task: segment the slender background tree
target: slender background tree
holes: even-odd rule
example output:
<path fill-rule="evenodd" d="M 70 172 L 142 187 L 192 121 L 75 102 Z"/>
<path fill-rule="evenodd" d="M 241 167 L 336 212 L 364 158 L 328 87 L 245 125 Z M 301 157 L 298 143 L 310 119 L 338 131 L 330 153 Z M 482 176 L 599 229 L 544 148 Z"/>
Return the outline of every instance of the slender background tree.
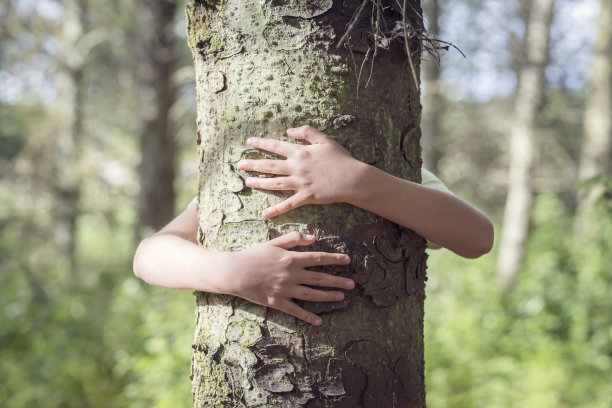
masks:
<path fill-rule="evenodd" d="M 524 53 L 518 65 L 518 84 L 514 104 L 514 116 L 511 127 L 510 138 L 508 192 L 501 231 L 497 264 L 498 274 L 501 285 L 507 290 L 514 285 L 523 260 L 531 215 L 533 198 L 533 190 L 532 181 L 538 158 L 538 136 L 537 119 L 542 110 L 545 84 L 545 70 L 549 60 L 550 46 L 550 34 L 555 3 L 554 0 L 534 0 L 526 2 L 527 8 L 525 26 Z"/>
<path fill-rule="evenodd" d="M 141 240 L 143 233 L 157 230 L 167 223 L 174 213 L 175 191 L 174 187 L 176 154 L 175 134 L 177 127 L 172 122 L 170 111 L 176 100 L 176 87 L 173 76 L 177 62 L 174 29 L 176 5 L 175 0 L 138 1 L 138 10 L 141 38 L 139 46 L 140 58 L 137 72 L 141 93 L 140 103 L 141 121 L 140 150 L 142 155 L 139 167 L 140 191 L 138 202 L 138 212 L 137 237 Z"/>

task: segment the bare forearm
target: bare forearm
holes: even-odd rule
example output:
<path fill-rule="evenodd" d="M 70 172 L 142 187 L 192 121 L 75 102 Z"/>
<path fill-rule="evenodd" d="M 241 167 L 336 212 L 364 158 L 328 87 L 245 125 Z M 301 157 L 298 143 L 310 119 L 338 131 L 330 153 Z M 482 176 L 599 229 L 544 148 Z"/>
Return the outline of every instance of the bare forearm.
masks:
<path fill-rule="evenodd" d="M 180 237 L 169 234 L 158 234 L 144 240 L 140 244 L 135 254 L 133 267 L 135 275 L 152 285 L 173 289 L 196 290 L 210 292 L 225 293 L 224 280 L 229 270 L 230 253 L 205 250 L 194 243 Z"/>
<path fill-rule="evenodd" d="M 355 166 L 359 179 L 359 186 L 347 201 L 354 205 L 374 213 L 403 226 L 411 229 L 430 241 L 449 249 L 462 256 L 469 258 L 476 258 L 490 251 L 493 241 L 493 227 L 487 216 L 467 203 L 451 194 L 392 176 L 372 166 L 357 162 Z"/>

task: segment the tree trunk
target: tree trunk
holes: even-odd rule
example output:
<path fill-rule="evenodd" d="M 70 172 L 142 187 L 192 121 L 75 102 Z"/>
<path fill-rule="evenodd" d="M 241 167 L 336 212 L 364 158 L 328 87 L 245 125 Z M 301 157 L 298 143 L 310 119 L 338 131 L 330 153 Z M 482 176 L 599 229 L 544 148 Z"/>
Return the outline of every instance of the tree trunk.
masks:
<path fill-rule="evenodd" d="M 411 28 L 396 30 L 393 42 L 380 37 L 376 52 L 370 39 L 370 1 L 360 14 L 356 3 L 327 0 L 305 2 L 294 0 L 230 0 L 222 1 L 193 1 L 187 9 L 189 43 L 193 53 L 197 80 L 199 173 L 199 241 L 207 248 L 229 251 L 241 250 L 293 230 L 317 235 L 317 250 L 348 253 L 352 260 L 350 267 L 325 268 L 329 272 L 354 278 L 358 286 L 340 303 L 305 303 L 305 307 L 323 316 L 323 326 L 311 326 L 273 309 L 268 309 L 231 296 L 197 292 L 197 327 L 193 346 L 192 373 L 194 407 L 424 407 L 423 312 L 426 259 L 424 240 L 413 232 L 347 204 L 306 206 L 267 221 L 260 216 L 262 210 L 287 195 L 249 189 L 242 182 L 247 175 L 234 166 L 241 158 L 262 158 L 269 154 L 246 147 L 246 139 L 253 135 L 285 139 L 285 128 L 306 123 L 326 132 L 357 158 L 404 179 L 420 181 L 419 116 L 420 106 L 417 82 L 406 56 L 402 33 L 414 33 Z M 396 1 L 381 4 L 394 6 L 374 15 L 391 30 L 401 17 Z M 411 26 L 419 33 L 422 25 L 419 0 L 411 0 L 405 5 Z M 409 42 L 414 70 L 418 73 L 421 42 L 413 36 Z M 335 48 L 353 15 L 360 15 L 342 47 Z M 377 55 L 371 70 L 372 55 Z"/>
<path fill-rule="evenodd" d="M 531 181 L 536 160 L 536 119 L 543 103 L 545 82 L 544 77 L 545 69 L 549 59 L 550 30 L 554 11 L 554 0 L 532 0 L 525 40 L 525 62 L 519 67 L 517 92 L 515 98 L 513 127 L 510 136 L 510 164 L 507 197 L 505 207 L 497 266 L 499 282 L 505 290 L 511 289 L 514 285 L 523 259 L 532 207 L 533 194 Z"/>
<path fill-rule="evenodd" d="M 603 0 L 601 4 L 601 13 L 599 19 L 599 30 L 594 47 L 596 53 L 593 62 L 590 81 L 590 92 L 587 100 L 584 123 L 584 139 L 580 161 L 578 178 L 581 182 L 604 176 L 610 176 L 611 171 L 612 141 L 612 27 L 610 23 L 612 19 L 612 2 Z M 596 183 L 583 194 L 579 198 L 578 214 L 585 215 L 593 205 L 595 201 L 604 191 L 603 183 Z M 588 229 L 588 225 L 578 226 L 578 229 Z M 581 223 L 588 222 L 581 217 Z"/>
<path fill-rule="evenodd" d="M 141 92 L 141 162 L 139 167 L 140 191 L 138 202 L 137 238 L 147 234 L 146 229 L 159 230 L 173 217 L 175 196 L 174 181 L 175 144 L 170 119 L 170 110 L 176 99 L 176 91 L 172 80 L 176 59 L 174 48 L 174 17 L 176 5 L 173 0 L 157 0 L 144 2 L 141 0 L 139 4 L 140 31 L 142 38 L 140 46 L 141 54 L 141 61 L 138 68 L 138 75 Z"/>
<path fill-rule="evenodd" d="M 438 173 L 438 163 L 441 157 L 441 152 L 437 142 L 440 131 L 440 125 L 443 114 L 444 106 L 442 95 L 442 86 L 440 80 L 440 76 L 441 72 L 439 62 L 434 56 L 426 56 L 423 65 L 424 92 L 423 99 L 423 107 L 421 124 L 422 134 L 423 158 L 423 166 L 436 174 Z M 428 29 L 428 35 L 437 38 L 439 35 L 439 21 L 440 6 L 436 0 L 425 0 L 424 7 L 425 16 L 429 24 Z"/>
<path fill-rule="evenodd" d="M 57 136 L 55 162 L 54 193 L 56 197 L 54 205 L 54 241 L 57 248 L 58 258 L 72 274 L 76 274 L 76 243 L 77 223 L 80 213 L 81 181 L 81 162 L 84 136 L 83 132 L 85 93 L 83 75 L 88 51 L 79 46 L 85 31 L 85 5 L 83 1 L 74 0 L 65 2 L 65 14 L 60 41 L 60 59 L 63 64 L 63 73 L 60 87 L 60 100 L 62 101 L 58 115 L 62 124 Z"/>

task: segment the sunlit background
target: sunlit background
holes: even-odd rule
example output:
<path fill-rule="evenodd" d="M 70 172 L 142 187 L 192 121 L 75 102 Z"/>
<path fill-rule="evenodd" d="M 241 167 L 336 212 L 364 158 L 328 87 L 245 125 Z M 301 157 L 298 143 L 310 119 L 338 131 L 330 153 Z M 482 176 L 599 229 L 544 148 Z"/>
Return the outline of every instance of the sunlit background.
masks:
<path fill-rule="evenodd" d="M 185 35 L 184 2 L 113 0 L 0 0 L 0 327 L 0 407 L 190 407 L 189 369 L 194 320 L 193 295 L 150 287 L 132 275 L 131 262 L 136 243 L 183 209 L 197 192 L 197 172 L 194 77 Z M 427 398 L 429 407 L 612 407 L 612 296 L 609 292 L 612 266 L 612 211 L 610 170 L 612 49 L 610 5 L 606 24 L 597 25 L 604 0 L 555 0 L 551 23 L 542 23 L 550 38 L 543 79 L 529 89 L 521 89 L 518 78 L 530 68 L 528 33 L 541 0 L 437 0 L 437 11 L 425 0 L 428 35 L 453 44 L 440 52 L 440 66 L 434 56 L 423 55 L 424 161 L 456 193 L 488 213 L 496 225 L 496 245 L 493 252 L 477 260 L 465 260 L 445 250 L 430 251 L 425 321 Z M 523 176 L 510 180 L 509 173 L 527 158 L 511 149 L 518 129 L 526 129 L 533 152 Z M 525 122 L 514 107 L 521 91 L 542 96 L 534 108 L 534 120 Z M 510 190 L 526 192 L 529 205 L 513 219 L 506 210 Z M 500 252 L 516 250 L 520 257 L 501 262 Z M 514 230 L 514 243 L 503 240 L 501 230 Z"/>

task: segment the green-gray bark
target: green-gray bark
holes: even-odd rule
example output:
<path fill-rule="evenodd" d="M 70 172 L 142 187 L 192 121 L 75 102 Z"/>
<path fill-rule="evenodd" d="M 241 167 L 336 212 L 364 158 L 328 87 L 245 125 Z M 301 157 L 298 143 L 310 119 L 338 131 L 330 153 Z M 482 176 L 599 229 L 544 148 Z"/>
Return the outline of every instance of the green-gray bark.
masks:
<path fill-rule="evenodd" d="M 387 49 L 379 48 L 370 78 L 370 60 L 374 52 L 367 34 L 370 28 L 370 1 L 343 47 L 334 48 L 361 2 L 348 7 L 341 1 L 228 0 L 224 1 L 194 1 L 187 9 L 189 43 L 193 53 L 197 78 L 198 140 L 200 162 L 199 209 L 200 243 L 208 248 L 230 252 L 243 249 L 293 230 L 317 235 L 319 250 L 349 253 L 353 262 L 347 267 L 328 268 L 324 270 L 355 279 L 358 288 L 348 293 L 344 302 L 324 304 L 305 303 L 305 307 L 323 316 L 323 325 L 316 328 L 273 309 L 268 309 L 228 295 L 197 293 L 197 325 L 191 374 L 195 407 L 413 407 L 424 406 L 423 315 L 425 271 L 425 241 L 416 234 L 372 214 L 345 204 L 306 206 L 270 220 L 263 220 L 260 212 L 288 195 L 249 189 L 242 182 L 247 175 L 234 166 L 242 158 L 260 158 L 269 154 L 246 147 L 249 135 L 286 139 L 285 128 L 307 123 L 327 133 L 359 159 L 405 179 L 420 181 L 419 93 L 408 64 L 402 37 L 396 37 Z M 421 28 L 419 1 L 407 1 L 411 26 Z M 381 17 L 391 22 L 401 20 L 398 8 L 388 8 Z M 415 38 L 408 42 L 418 69 L 420 42 Z M 358 82 L 360 68 L 366 54 L 368 58 Z"/>

